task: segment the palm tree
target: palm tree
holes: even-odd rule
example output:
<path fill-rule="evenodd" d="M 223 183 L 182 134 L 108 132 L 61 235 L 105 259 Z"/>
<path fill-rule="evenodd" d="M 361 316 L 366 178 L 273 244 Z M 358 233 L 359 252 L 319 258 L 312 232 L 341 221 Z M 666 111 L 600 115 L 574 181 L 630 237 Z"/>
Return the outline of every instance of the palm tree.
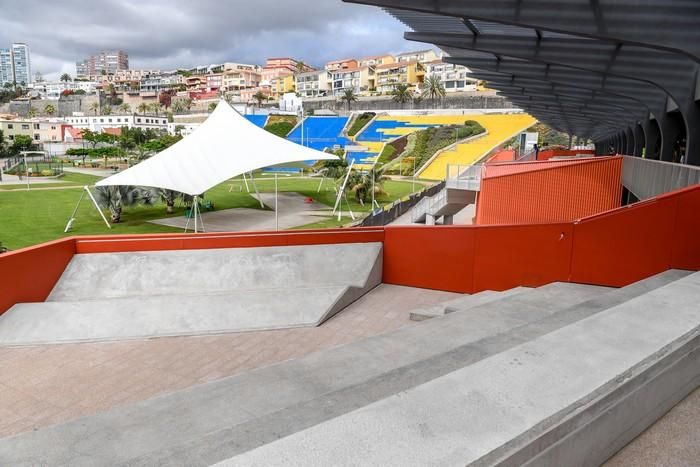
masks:
<path fill-rule="evenodd" d="M 361 173 L 359 172 L 353 172 L 348 179 L 347 189 L 353 193 L 357 201 L 363 206 L 367 202 L 372 200 L 372 189 L 374 189 L 374 196 L 385 195 L 386 193 L 383 189 L 383 185 L 386 180 L 388 180 L 388 177 L 384 176 L 382 170 L 377 170 L 376 167 L 368 172 Z"/>
<path fill-rule="evenodd" d="M 392 90 L 393 100 L 402 105 L 412 100 L 412 94 L 409 85 L 404 83 L 396 84 L 393 91 Z"/>
<path fill-rule="evenodd" d="M 54 115 L 56 111 L 55 107 L 51 104 L 47 104 L 44 108 L 44 113 L 49 116 L 53 116 Z"/>
<path fill-rule="evenodd" d="M 105 206 L 109 209 L 112 223 L 119 223 L 121 219 L 122 208 L 135 205 L 140 203 L 145 204 L 151 204 L 154 200 L 150 193 L 145 193 L 146 190 L 139 189 L 139 187 L 122 185 L 124 186 L 114 186 L 96 187 L 95 192 L 95 197 L 99 205 Z"/>
<path fill-rule="evenodd" d="M 423 96 L 426 97 L 432 101 L 434 106 L 437 99 L 445 97 L 445 89 L 443 85 L 438 76 L 434 75 L 430 75 L 425 79 L 424 84 Z"/>
<path fill-rule="evenodd" d="M 119 106 L 119 111 L 125 114 L 127 114 L 131 113 L 131 107 L 129 104 L 125 103 L 123 103 L 123 104 Z"/>
<path fill-rule="evenodd" d="M 100 107 L 99 103 L 95 102 L 94 102 L 89 106 L 90 111 L 94 111 L 94 112 L 96 116 L 98 112 L 100 108 Z"/>
<path fill-rule="evenodd" d="M 340 98 L 341 103 L 342 101 L 346 102 L 347 109 L 349 112 L 351 104 L 351 103 L 357 101 L 358 99 L 355 93 L 353 88 L 346 88 Z"/>
<path fill-rule="evenodd" d="M 162 110 L 162 106 L 159 102 L 155 102 L 150 105 L 150 110 L 152 110 L 155 114 L 157 116 L 160 114 L 158 113 Z"/>
<path fill-rule="evenodd" d="M 215 102 L 210 102 L 208 106 L 208 112 L 213 112 L 216 108 L 217 107 L 217 103 Z"/>
<path fill-rule="evenodd" d="M 297 74 L 302 73 L 308 68 L 308 67 L 304 61 L 298 61 L 296 64 L 296 70 Z"/>
<path fill-rule="evenodd" d="M 143 102 L 137 107 L 137 111 L 141 114 L 145 114 L 147 113 L 149 109 L 149 105 L 147 103 Z"/>
<path fill-rule="evenodd" d="M 105 115 L 111 115 L 112 113 L 112 107 L 108 105 L 105 105 L 102 110 L 102 114 Z"/>
<path fill-rule="evenodd" d="M 33 118 L 36 116 L 37 112 L 35 108 L 30 105 L 30 106 L 27 113 L 27 117 L 29 118 Z"/>
<path fill-rule="evenodd" d="M 252 96 L 258 103 L 258 107 L 261 107 L 262 103 L 262 102 L 267 100 L 267 97 L 263 92 L 259 91 Z"/>
<path fill-rule="evenodd" d="M 67 73 L 63 73 L 60 77 L 60 81 L 64 82 L 68 82 L 72 81 L 72 80 L 71 76 Z"/>

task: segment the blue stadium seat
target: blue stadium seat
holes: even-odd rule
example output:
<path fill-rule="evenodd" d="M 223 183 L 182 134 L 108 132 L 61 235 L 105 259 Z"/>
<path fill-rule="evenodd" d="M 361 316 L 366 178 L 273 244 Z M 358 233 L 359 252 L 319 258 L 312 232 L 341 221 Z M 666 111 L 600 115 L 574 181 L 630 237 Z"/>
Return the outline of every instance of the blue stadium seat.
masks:
<path fill-rule="evenodd" d="M 288 135 L 287 139 L 296 143 L 321 151 L 327 148 L 332 148 L 336 146 L 343 148 L 351 142 L 347 138 L 340 136 L 342 130 L 347 123 L 349 117 L 306 117 L 304 121 L 303 136 L 302 142 L 302 129 L 300 124 Z"/>
<path fill-rule="evenodd" d="M 363 131 L 357 136 L 356 141 L 381 142 L 385 142 L 395 138 L 397 135 L 385 135 L 382 130 L 400 128 L 413 128 L 422 129 L 434 126 L 438 126 L 440 125 L 414 124 L 400 121 L 390 120 L 375 120 Z"/>
<path fill-rule="evenodd" d="M 268 116 L 266 115 L 245 115 L 245 118 L 257 126 L 261 128 L 265 126 Z"/>

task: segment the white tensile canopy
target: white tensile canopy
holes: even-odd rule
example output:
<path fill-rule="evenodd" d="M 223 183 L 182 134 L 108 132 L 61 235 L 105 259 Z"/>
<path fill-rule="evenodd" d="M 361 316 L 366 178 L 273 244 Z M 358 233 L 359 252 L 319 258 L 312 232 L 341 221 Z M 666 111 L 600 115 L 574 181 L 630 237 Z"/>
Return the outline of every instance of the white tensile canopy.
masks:
<path fill-rule="evenodd" d="M 124 171 L 97 182 L 96 186 L 130 185 L 163 188 L 185 193 L 193 196 L 198 195 L 231 178 L 262 168 L 294 162 L 313 160 L 338 160 L 337 156 L 302 146 L 272 134 L 249 121 L 222 99 L 216 108 L 206 121 L 191 134 L 172 146 L 144 161 Z"/>

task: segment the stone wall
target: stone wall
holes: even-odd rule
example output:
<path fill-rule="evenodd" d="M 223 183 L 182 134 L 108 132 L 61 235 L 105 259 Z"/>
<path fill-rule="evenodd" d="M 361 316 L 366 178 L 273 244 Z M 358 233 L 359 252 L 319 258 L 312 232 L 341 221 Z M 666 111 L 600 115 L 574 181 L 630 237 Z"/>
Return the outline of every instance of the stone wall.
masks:
<path fill-rule="evenodd" d="M 438 101 L 423 100 L 417 104 L 413 103 L 401 104 L 395 101 L 389 96 L 385 96 L 369 98 L 361 98 L 356 102 L 351 102 L 350 111 L 413 110 L 454 109 L 507 109 L 514 108 L 513 104 L 504 97 L 490 93 L 481 95 L 474 93 L 465 93 L 457 95 L 450 95 Z M 323 109 L 339 112 L 347 111 L 347 103 L 341 101 L 336 98 L 328 98 L 313 99 L 304 100 L 304 111 Z"/>

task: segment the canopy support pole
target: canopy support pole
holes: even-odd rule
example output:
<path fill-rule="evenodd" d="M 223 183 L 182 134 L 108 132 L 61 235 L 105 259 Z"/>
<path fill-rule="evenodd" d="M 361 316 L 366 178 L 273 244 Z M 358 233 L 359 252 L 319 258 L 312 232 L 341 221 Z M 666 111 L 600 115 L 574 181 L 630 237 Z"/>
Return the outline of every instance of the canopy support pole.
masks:
<path fill-rule="evenodd" d="M 265 206 L 260 196 L 253 174 L 253 172 L 249 172 L 250 176 L 256 195 L 258 201 L 259 201 L 261 208 L 265 208 Z"/>
<path fill-rule="evenodd" d="M 243 179 L 246 189 L 247 192 L 250 193 L 250 190 L 248 185 L 247 180 L 245 173 L 243 173 Z"/>
<path fill-rule="evenodd" d="M 322 176 L 321 181 L 317 189 L 317 193 L 319 193 L 323 184 L 323 183 L 325 180 L 325 176 Z"/>
<path fill-rule="evenodd" d="M 73 224 L 76 218 L 75 217 L 78 209 L 85 195 L 85 190 L 81 190 L 81 195 L 68 221 L 64 230 L 64 234 L 71 230 Z"/>
<path fill-rule="evenodd" d="M 197 213 L 198 211 L 198 197 L 196 194 L 194 197 L 193 207 L 194 221 L 194 233 L 198 233 Z"/>
<path fill-rule="evenodd" d="M 350 166 L 349 166 L 344 180 L 337 195 L 336 202 L 334 206 L 333 214 L 335 214 L 341 204 L 342 197 L 345 192 L 346 185 L 347 183 L 354 164 L 354 160 L 352 160 Z"/>
<path fill-rule="evenodd" d="M 276 231 L 279 231 L 279 219 L 278 200 L 278 175 L 276 171 L 275 173 L 275 213 Z"/>
<path fill-rule="evenodd" d="M 103 220 L 108 229 L 111 229 L 111 225 L 110 225 L 96 200 L 90 191 L 88 186 L 83 186 L 84 189 L 87 193 L 93 204 Z M 77 210 L 78 206 L 76 206 L 75 212 L 77 212 Z M 81 201 L 83 196 L 81 194 Z M 78 205 L 81 202 L 79 201 Z M 70 220 L 69 223 L 70 225 Z"/>

